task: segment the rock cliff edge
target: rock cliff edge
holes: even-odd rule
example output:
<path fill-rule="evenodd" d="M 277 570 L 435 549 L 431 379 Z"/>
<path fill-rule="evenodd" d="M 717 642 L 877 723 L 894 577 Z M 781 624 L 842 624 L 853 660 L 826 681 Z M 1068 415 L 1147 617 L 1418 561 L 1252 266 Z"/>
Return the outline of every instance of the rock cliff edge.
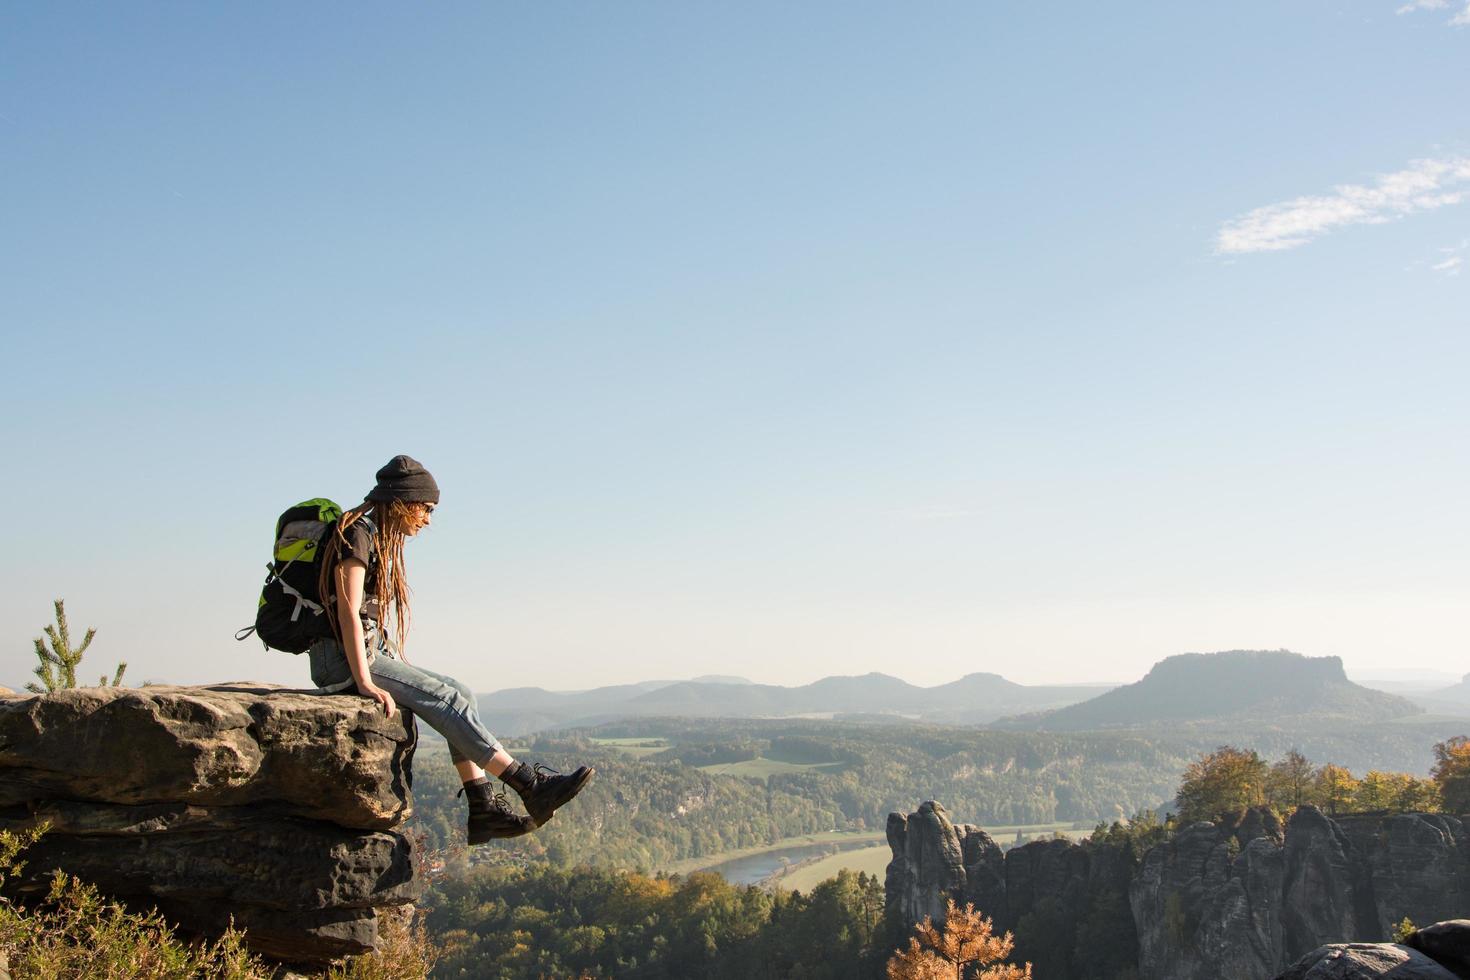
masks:
<path fill-rule="evenodd" d="M 45 821 L 52 829 L 25 854 L 26 868 L 6 891 L 36 895 L 57 868 L 96 884 L 105 895 L 158 907 L 185 929 L 216 935 L 232 918 L 254 950 L 281 960 L 313 963 L 370 950 L 376 944 L 378 911 L 412 902 L 417 895 L 413 842 L 395 829 L 411 814 L 411 762 L 417 734 L 412 719 L 401 713 L 390 720 L 369 700 L 245 682 L 199 687 L 83 688 L 44 695 L 0 695 L 0 829 L 19 830 Z"/>

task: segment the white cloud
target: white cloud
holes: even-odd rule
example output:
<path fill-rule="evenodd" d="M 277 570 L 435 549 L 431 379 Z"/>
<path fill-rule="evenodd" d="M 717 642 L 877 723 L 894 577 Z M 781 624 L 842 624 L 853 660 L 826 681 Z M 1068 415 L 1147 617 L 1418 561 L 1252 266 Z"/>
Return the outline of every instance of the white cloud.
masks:
<path fill-rule="evenodd" d="M 1465 266 L 1465 254 L 1470 251 L 1470 237 L 1461 241 L 1457 245 L 1439 249 L 1440 253 L 1445 257 L 1441 260 L 1429 265 L 1430 271 L 1439 272 L 1448 277 L 1458 277 Z"/>
<path fill-rule="evenodd" d="M 1434 257 L 1414 262 L 1406 267 L 1406 271 L 1425 270 L 1450 278 L 1459 277 L 1465 269 L 1470 268 L 1466 261 L 1467 256 L 1470 256 L 1470 238 L 1464 238 L 1454 245 L 1438 248 Z"/>
<path fill-rule="evenodd" d="M 1258 208 L 1225 223 L 1216 236 L 1216 253 L 1231 254 L 1284 250 L 1298 247 L 1339 228 L 1357 224 L 1380 224 L 1409 214 L 1461 203 L 1470 195 L 1470 187 L 1456 189 L 1470 184 L 1470 157 L 1416 160 L 1403 170 L 1379 176 L 1372 185 L 1339 185 L 1331 194 L 1303 197 Z"/>
<path fill-rule="evenodd" d="M 1441 10 L 1451 6 L 1451 0 L 1412 0 L 1397 8 L 1396 14 L 1402 15 L 1427 10 Z M 1453 26 L 1465 26 L 1470 25 L 1470 0 L 1466 0 L 1464 7 L 1450 19 L 1448 23 Z"/>

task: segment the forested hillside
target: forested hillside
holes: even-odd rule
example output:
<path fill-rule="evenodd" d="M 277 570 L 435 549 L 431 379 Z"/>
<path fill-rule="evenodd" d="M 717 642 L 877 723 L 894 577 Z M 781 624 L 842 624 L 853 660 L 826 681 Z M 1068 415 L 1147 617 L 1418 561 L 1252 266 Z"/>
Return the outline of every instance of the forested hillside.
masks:
<path fill-rule="evenodd" d="M 684 860 L 829 830 L 882 830 L 889 812 L 927 798 L 953 799 L 953 811 L 963 819 L 994 825 L 1109 820 L 1167 801 L 1189 757 L 1190 747 L 1130 736 L 1043 735 L 910 726 L 886 727 L 827 723 L 731 721 L 717 722 L 660 721 L 544 737 L 511 749 L 524 757 L 556 765 L 595 764 L 599 775 L 569 809 L 533 836 L 494 845 L 501 852 L 565 865 L 576 863 L 653 870 Z M 441 745 L 427 743 L 415 766 L 416 822 L 437 842 L 462 838 L 462 803 L 452 797 L 458 786 Z M 652 747 L 592 741 L 593 737 L 655 743 Z"/>
<path fill-rule="evenodd" d="M 1109 821 L 1168 804 L 1190 760 L 1227 742 L 1253 745 L 1266 759 L 1279 759 L 1295 747 L 1313 759 L 1331 759 L 1355 771 L 1385 770 L 1427 775 L 1435 742 L 1462 732 L 1455 726 L 1390 724 L 1314 730 L 1268 729 L 1243 738 L 1223 730 L 1149 733 L 1033 733 L 922 725 L 888 725 L 809 721 L 643 719 L 588 730 L 539 736 L 510 746 L 518 756 L 564 768 L 586 763 L 598 767 L 598 777 L 565 813 L 530 837 L 495 845 L 496 849 L 521 858 L 653 870 L 678 862 L 798 836 L 837 830 L 882 830 L 888 814 L 927 799 L 944 799 L 956 821 L 998 825 Z M 427 741 L 415 766 L 416 820 L 436 842 L 462 839 L 462 802 L 452 797 L 458 786 L 441 743 Z"/>
<path fill-rule="evenodd" d="M 882 829 L 888 813 L 913 801 L 944 796 L 965 819 L 997 825 L 1112 819 L 1168 800 L 1189 753 L 1147 739 L 1113 736 L 1059 736 L 934 729 L 782 723 L 795 732 L 756 722 L 666 722 L 642 726 L 644 734 L 676 744 L 643 758 L 580 734 L 541 738 L 515 752 L 559 766 L 595 764 L 599 775 L 564 814 L 532 836 L 496 845 L 507 852 L 554 861 L 654 870 L 682 860 L 829 830 Z M 415 767 L 416 820 L 436 841 L 462 838 L 462 803 L 451 796 L 459 787 L 440 746 L 428 744 Z M 721 771 L 740 755 L 751 761 L 751 776 Z"/>

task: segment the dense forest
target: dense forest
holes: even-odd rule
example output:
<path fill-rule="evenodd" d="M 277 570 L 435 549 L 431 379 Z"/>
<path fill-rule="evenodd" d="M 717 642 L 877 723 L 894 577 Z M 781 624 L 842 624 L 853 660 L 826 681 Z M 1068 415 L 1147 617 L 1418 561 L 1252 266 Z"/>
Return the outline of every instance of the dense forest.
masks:
<path fill-rule="evenodd" d="M 441 875 L 426 898 L 433 907 L 428 924 L 440 952 L 435 977 L 513 978 L 536 977 L 611 977 L 674 980 L 678 978 L 844 978 L 882 975 L 884 962 L 906 931 L 884 921 L 882 883 L 873 877 L 843 872 L 804 895 L 733 886 L 715 874 L 698 873 L 683 877 L 651 877 L 628 871 L 501 866 L 467 868 Z"/>

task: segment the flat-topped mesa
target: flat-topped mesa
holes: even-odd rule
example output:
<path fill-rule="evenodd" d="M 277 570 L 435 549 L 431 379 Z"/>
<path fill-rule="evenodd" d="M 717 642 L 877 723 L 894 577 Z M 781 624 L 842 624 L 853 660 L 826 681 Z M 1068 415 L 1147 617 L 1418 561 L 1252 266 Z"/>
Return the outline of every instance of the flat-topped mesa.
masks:
<path fill-rule="evenodd" d="M 288 961 L 316 962 L 369 950 L 376 944 L 378 910 L 410 903 L 417 893 L 411 840 L 393 830 L 411 814 L 411 763 L 417 729 L 405 713 L 388 720 L 377 704 L 362 698 L 241 682 L 201 687 L 84 688 L 39 695 L 0 695 L 0 829 L 21 829 L 46 821 L 51 830 L 25 853 L 26 868 L 7 888 L 23 893 L 43 890 L 53 868 L 68 871 L 114 897 L 157 906 L 187 930 L 216 935 L 232 918 L 255 950 Z"/>

